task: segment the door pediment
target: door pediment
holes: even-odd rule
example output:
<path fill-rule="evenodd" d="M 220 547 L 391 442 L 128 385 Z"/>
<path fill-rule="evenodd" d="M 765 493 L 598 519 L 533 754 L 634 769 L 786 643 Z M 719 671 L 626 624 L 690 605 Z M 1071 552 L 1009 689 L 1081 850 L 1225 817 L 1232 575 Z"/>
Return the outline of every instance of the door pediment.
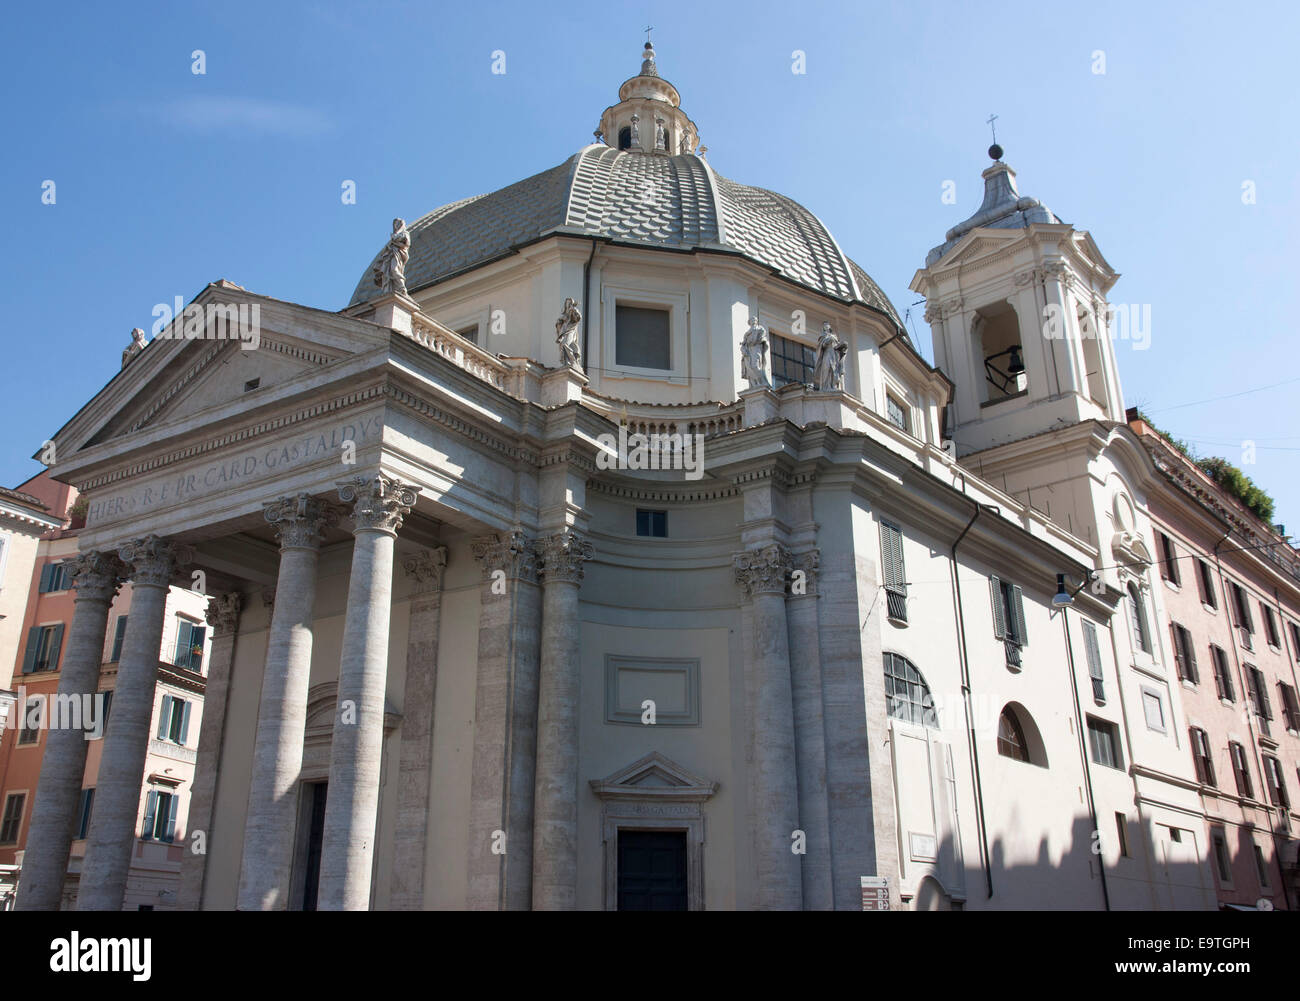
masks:
<path fill-rule="evenodd" d="M 602 800 L 616 800 L 704 802 L 718 790 L 718 783 L 695 775 L 659 752 L 651 753 L 615 772 L 604 779 L 589 781 L 594 793 Z"/>

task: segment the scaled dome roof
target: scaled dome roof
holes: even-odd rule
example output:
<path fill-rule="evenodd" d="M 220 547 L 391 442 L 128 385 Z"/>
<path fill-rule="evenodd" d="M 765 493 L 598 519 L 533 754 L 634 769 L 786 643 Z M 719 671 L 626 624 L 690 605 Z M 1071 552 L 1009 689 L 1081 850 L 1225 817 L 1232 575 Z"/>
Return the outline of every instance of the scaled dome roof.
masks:
<path fill-rule="evenodd" d="M 885 314 L 901 329 L 901 322 L 892 304 L 866 272 L 843 254 L 832 235 L 814 214 L 791 199 L 765 189 L 740 184 L 719 175 L 698 155 L 649 155 L 593 143 L 560 165 L 493 192 L 446 205 L 409 224 L 410 254 L 404 277 L 412 293 L 513 253 L 522 246 L 552 235 L 595 236 L 622 244 L 678 250 L 705 248 L 738 254 L 769 267 L 792 282 L 842 301 L 859 301 Z M 378 254 L 356 285 L 350 307 L 381 295 L 371 276 Z"/>

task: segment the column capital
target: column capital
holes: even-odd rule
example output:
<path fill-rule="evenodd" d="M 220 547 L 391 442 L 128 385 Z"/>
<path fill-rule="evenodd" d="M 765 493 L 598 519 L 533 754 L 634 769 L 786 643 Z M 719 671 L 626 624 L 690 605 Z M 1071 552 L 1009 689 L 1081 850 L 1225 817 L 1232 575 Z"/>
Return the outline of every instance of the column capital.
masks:
<path fill-rule="evenodd" d="M 212 597 L 206 610 L 206 620 L 213 629 L 215 634 L 227 634 L 234 633 L 237 629 L 239 615 L 242 607 L 243 597 L 239 592 L 230 592 Z"/>
<path fill-rule="evenodd" d="M 421 594 L 441 591 L 444 571 L 447 561 L 447 547 L 439 546 L 429 549 L 423 549 L 407 555 L 402 560 L 403 571 L 413 580 L 413 593 Z"/>
<path fill-rule="evenodd" d="M 539 574 L 539 559 L 536 543 L 519 530 L 487 536 L 472 540 L 473 557 L 482 564 L 484 580 L 490 579 L 495 571 L 504 571 L 508 578 L 529 583 L 537 583 Z"/>
<path fill-rule="evenodd" d="M 341 501 L 353 504 L 354 532 L 376 531 L 395 535 L 418 497 L 419 489 L 381 473 L 368 476 L 358 476 L 337 484 Z"/>
<path fill-rule="evenodd" d="M 583 563 L 594 558 L 594 548 L 588 540 L 572 530 L 567 529 L 559 533 L 546 537 L 537 543 L 541 562 L 540 575 L 544 582 L 559 581 L 580 584 L 584 577 Z"/>
<path fill-rule="evenodd" d="M 89 551 L 78 555 L 69 561 L 69 569 L 73 577 L 74 601 L 84 600 L 110 602 L 117 593 L 122 583 L 130 573 L 129 569 L 115 553 L 99 551 Z"/>
<path fill-rule="evenodd" d="M 128 565 L 129 578 L 134 585 L 151 585 L 165 587 L 170 584 L 179 567 L 189 563 L 194 556 L 191 547 L 164 539 L 155 534 L 126 543 L 121 547 L 118 554 L 123 563 Z"/>
<path fill-rule="evenodd" d="M 339 521 L 339 512 L 335 506 L 324 500 L 305 493 L 294 496 L 283 496 L 274 501 L 264 503 L 264 517 L 273 527 L 282 550 L 295 549 L 317 549 L 325 531 Z"/>
<path fill-rule="evenodd" d="M 792 559 L 786 547 L 778 543 L 771 543 L 735 554 L 733 558 L 733 566 L 737 583 L 741 586 L 748 598 L 759 593 L 773 593 L 784 594 L 792 566 Z"/>

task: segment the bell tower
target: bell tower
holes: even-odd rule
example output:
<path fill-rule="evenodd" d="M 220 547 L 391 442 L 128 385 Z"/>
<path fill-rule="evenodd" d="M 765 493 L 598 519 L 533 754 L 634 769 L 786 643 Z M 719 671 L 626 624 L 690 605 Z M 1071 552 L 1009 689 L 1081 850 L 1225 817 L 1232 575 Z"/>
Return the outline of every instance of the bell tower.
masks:
<path fill-rule="evenodd" d="M 602 114 L 595 135 L 608 145 L 620 150 L 672 156 L 695 153 L 699 144 L 698 128 L 681 109 L 679 93 L 673 84 L 660 76 L 656 63 L 656 53 L 651 43 L 647 40 L 642 53 L 640 73 L 623 82 L 619 89 L 619 103 L 606 108 Z"/>
<path fill-rule="evenodd" d="M 1003 149 L 995 143 L 988 151 L 993 162 L 983 173 L 984 199 L 974 214 L 948 231 L 944 242 L 931 250 L 909 286 L 927 299 L 925 318 L 931 327 L 936 364 L 955 384 L 953 399 L 946 426 L 946 437 L 954 439 L 958 456 L 1090 419 L 1123 422 L 1124 406 L 1111 338 L 1110 310 L 1105 296 L 1120 276 L 1107 264 L 1089 233 L 1063 222 L 1038 200 L 1020 195 L 1014 170 L 1002 160 Z"/>

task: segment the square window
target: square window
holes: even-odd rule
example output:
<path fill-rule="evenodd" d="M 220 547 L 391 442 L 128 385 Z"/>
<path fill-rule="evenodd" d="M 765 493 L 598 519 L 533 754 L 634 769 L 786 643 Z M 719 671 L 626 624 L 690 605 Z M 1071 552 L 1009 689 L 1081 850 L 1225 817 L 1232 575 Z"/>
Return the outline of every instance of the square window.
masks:
<path fill-rule="evenodd" d="M 1092 759 L 1095 763 L 1117 769 L 1122 768 L 1117 732 L 1114 724 L 1088 716 L 1087 724 L 1090 750 Z"/>
<path fill-rule="evenodd" d="M 790 384 L 812 385 L 815 365 L 815 353 L 814 349 L 797 341 L 770 333 L 770 342 L 773 382 L 775 388 Z"/>
<path fill-rule="evenodd" d="M 661 510 L 636 509 L 636 532 L 637 536 L 667 538 L 666 516 L 668 512 Z"/>
<path fill-rule="evenodd" d="M 1166 732 L 1166 728 L 1163 709 L 1163 701 L 1158 693 L 1144 688 L 1143 693 L 1143 704 L 1147 727 L 1158 732 Z"/>
<path fill-rule="evenodd" d="M 667 370 L 671 368 L 670 314 L 668 310 L 618 304 L 616 308 L 615 355 L 616 364 L 632 367 Z"/>
<path fill-rule="evenodd" d="M 904 405 L 891 394 L 886 396 L 886 416 L 889 422 L 904 432 L 910 432 L 907 416 L 907 411 Z"/>

